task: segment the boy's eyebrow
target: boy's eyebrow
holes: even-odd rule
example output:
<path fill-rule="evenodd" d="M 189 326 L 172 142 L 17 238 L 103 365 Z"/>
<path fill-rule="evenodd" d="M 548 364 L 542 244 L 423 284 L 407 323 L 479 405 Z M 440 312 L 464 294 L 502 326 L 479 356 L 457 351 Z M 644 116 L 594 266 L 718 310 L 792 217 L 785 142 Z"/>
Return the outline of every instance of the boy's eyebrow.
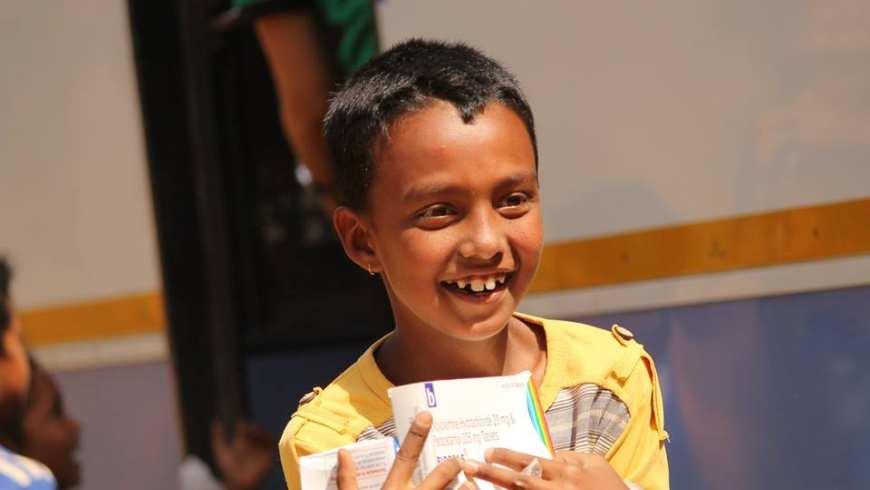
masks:
<path fill-rule="evenodd" d="M 451 184 L 432 183 L 412 187 L 404 192 L 402 196 L 402 201 L 405 202 L 419 200 L 429 196 L 451 194 L 458 194 L 462 192 L 461 187 Z"/>
<path fill-rule="evenodd" d="M 401 200 L 404 202 L 420 200 L 430 196 L 441 195 L 454 195 L 463 193 L 465 190 L 462 186 L 446 183 L 433 183 L 429 184 L 424 184 L 412 187 L 404 192 Z M 508 188 L 531 181 L 537 182 L 537 172 L 520 172 L 506 177 L 497 183 L 495 187 L 496 190 Z"/>
<path fill-rule="evenodd" d="M 532 181 L 536 183 L 538 178 L 536 170 L 535 172 L 522 172 L 511 175 L 503 179 L 495 188 L 499 189 L 510 187 Z"/>

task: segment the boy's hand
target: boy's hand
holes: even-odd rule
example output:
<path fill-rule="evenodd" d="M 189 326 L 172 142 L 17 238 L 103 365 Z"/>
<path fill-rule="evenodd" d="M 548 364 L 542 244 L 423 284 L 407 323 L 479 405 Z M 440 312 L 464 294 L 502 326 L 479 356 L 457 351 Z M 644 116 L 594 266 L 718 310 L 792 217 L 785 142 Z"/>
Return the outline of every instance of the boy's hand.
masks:
<path fill-rule="evenodd" d="M 420 412 L 415 418 L 398 452 L 382 489 L 387 490 L 399 490 L 412 489 L 411 479 L 416 468 L 419 457 L 432 424 L 432 416 L 427 412 Z M 450 459 L 439 464 L 424 480 L 416 489 L 421 490 L 439 490 L 448 486 L 462 470 L 462 465 L 458 460 Z M 338 456 L 338 464 L 337 485 L 339 490 L 357 490 L 356 468 L 350 453 L 345 450 L 340 450 Z M 477 487 L 467 482 L 462 488 L 472 489 Z"/>
<path fill-rule="evenodd" d="M 540 477 L 522 473 L 522 470 L 532 463 L 534 456 L 498 448 L 486 451 L 486 463 L 468 462 L 465 466 L 466 475 L 488 481 L 500 487 L 508 489 L 527 489 L 531 490 L 558 489 L 627 490 L 627 486 L 604 458 L 598 455 L 565 451 L 557 452 L 553 460 L 539 459 L 542 470 Z"/>
<path fill-rule="evenodd" d="M 273 436 L 265 430 L 253 424 L 239 420 L 236 425 L 234 434 L 228 438 L 221 424 L 216 421 L 212 423 L 212 447 L 215 460 L 229 490 L 247 490 L 257 488 L 265 478 L 275 462 L 275 450 L 276 442 Z"/>

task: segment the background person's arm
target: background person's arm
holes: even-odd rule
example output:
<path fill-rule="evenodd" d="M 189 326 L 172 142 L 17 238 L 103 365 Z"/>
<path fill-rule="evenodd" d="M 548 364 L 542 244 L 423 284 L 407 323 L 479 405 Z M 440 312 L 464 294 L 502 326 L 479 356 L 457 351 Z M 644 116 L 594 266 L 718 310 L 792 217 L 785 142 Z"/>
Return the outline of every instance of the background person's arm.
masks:
<path fill-rule="evenodd" d="M 327 109 L 328 93 L 333 84 L 328 63 L 319 38 L 316 24 L 312 13 L 304 10 L 289 12 L 276 13 L 258 18 L 255 23 L 256 32 L 268 62 L 280 104 L 281 121 L 285 134 L 300 162 L 304 164 L 311 173 L 313 181 L 319 188 L 328 190 L 332 188 L 333 176 L 328 150 L 322 132 L 322 121 Z M 324 195 L 324 204 L 330 213 L 335 204 L 331 196 Z"/>

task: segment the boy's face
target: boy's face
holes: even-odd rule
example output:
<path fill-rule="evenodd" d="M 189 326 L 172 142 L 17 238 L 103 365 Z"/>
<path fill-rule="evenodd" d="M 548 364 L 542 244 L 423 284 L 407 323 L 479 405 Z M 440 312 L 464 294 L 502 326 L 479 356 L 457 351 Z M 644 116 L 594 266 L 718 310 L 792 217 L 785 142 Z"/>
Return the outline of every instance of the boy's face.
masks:
<path fill-rule="evenodd" d="M 367 217 L 372 266 L 384 276 L 398 326 L 405 332 L 416 330 L 426 337 L 436 331 L 454 339 L 479 340 L 493 336 L 504 327 L 526 291 L 538 265 L 543 241 L 539 191 L 533 146 L 523 122 L 511 109 L 493 102 L 470 124 L 464 123 L 454 106 L 439 100 L 432 105 L 402 118 L 391 127 L 389 137 L 376 147 L 375 177 L 370 190 Z"/>

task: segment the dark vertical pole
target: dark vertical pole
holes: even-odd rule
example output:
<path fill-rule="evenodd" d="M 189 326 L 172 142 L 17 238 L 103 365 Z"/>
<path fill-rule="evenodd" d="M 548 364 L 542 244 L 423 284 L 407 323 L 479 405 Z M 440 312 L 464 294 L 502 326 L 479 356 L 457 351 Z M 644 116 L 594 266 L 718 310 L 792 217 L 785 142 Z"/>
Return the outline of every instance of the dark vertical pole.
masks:
<path fill-rule="evenodd" d="M 242 366 L 233 288 L 232 261 L 229 239 L 224 185 L 217 136 L 214 87 L 211 80 L 213 52 L 216 42 L 211 33 L 208 4 L 207 0 L 186 0 L 179 2 L 181 26 L 182 52 L 184 62 L 192 154 L 195 200 L 201 236 L 205 239 L 203 250 L 205 263 L 206 301 L 209 341 L 208 347 L 212 354 L 212 364 L 217 394 L 217 412 L 227 429 L 231 431 L 235 418 L 244 411 Z"/>
<path fill-rule="evenodd" d="M 210 350 L 202 347 L 208 340 L 205 276 L 206 266 L 202 251 L 206 238 L 200 235 L 192 165 L 192 150 L 181 45 L 179 11 L 174 1 L 128 0 L 128 7 L 140 103 L 160 255 L 170 344 L 176 381 L 185 450 L 211 463 L 211 453 L 208 424 L 214 415 L 214 400 L 217 396 Z"/>
<path fill-rule="evenodd" d="M 237 322 L 229 255 L 227 219 L 220 156 L 215 139 L 212 93 L 209 83 L 210 51 L 204 2 L 186 1 L 181 4 L 163 0 L 128 0 L 130 23 L 161 261 L 170 342 L 186 451 L 212 464 L 209 424 L 217 415 L 231 426 L 234 417 L 246 408 L 242 351 L 238 341 Z"/>
<path fill-rule="evenodd" d="M 187 451 L 211 463 L 209 422 L 218 416 L 230 427 L 238 414 L 249 414 L 245 356 L 280 352 L 286 354 L 305 347 L 376 338 L 392 323 L 382 292 L 373 289 L 374 282 L 344 258 L 337 243 L 303 244 L 299 236 L 298 185 L 290 173 L 293 160 L 278 122 L 271 78 L 251 30 L 213 32 L 214 18 L 226 6 L 227 0 L 128 0 L 129 11 L 159 243 L 173 364 Z M 265 225 L 276 222 L 286 233 L 282 241 L 268 242 L 264 238 Z M 264 209 L 268 213 L 273 222 L 263 222 Z M 286 397 L 269 393 L 283 404 Z"/>

